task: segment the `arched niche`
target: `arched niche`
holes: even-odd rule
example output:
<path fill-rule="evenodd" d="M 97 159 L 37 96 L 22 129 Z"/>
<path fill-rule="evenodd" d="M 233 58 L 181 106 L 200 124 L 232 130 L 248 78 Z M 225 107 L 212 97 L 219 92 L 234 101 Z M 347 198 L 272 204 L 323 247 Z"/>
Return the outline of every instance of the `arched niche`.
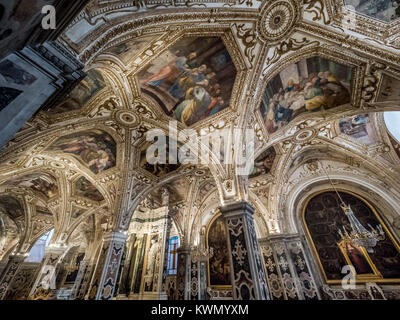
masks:
<path fill-rule="evenodd" d="M 338 233 L 339 229 L 351 231 L 349 220 L 341 209 L 339 197 L 334 190 L 330 189 L 317 192 L 310 195 L 305 202 L 302 212 L 302 222 L 313 254 L 322 273 L 325 282 L 333 284 L 340 283 L 348 271 L 343 272 L 343 267 L 348 266 L 354 267 L 356 274 L 356 283 L 374 282 L 389 283 L 400 282 L 400 246 L 381 217 L 375 206 L 356 193 L 339 189 L 339 194 L 345 203 L 350 205 L 356 217 L 362 225 L 368 228 L 368 223 L 374 227 L 381 223 L 385 233 L 385 239 L 378 242 L 372 253 L 361 247 L 343 241 Z"/>

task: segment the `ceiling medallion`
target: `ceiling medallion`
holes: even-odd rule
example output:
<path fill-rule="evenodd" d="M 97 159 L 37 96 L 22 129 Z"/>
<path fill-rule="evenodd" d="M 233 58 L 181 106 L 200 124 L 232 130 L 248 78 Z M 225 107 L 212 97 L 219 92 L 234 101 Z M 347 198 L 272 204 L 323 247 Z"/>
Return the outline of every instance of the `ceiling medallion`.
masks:
<path fill-rule="evenodd" d="M 316 134 L 315 130 L 309 129 L 302 129 L 294 136 L 293 143 L 298 144 L 303 144 L 308 142 L 315 138 L 317 134 Z"/>
<path fill-rule="evenodd" d="M 140 124 L 140 118 L 133 111 L 129 110 L 119 110 L 115 112 L 114 112 L 113 116 L 116 122 L 125 127 L 131 128 L 136 127 Z"/>
<path fill-rule="evenodd" d="M 295 1 L 289 0 L 291 1 L 280 1 L 274 2 L 265 6 L 262 10 L 262 15 L 258 22 L 257 26 L 259 33 L 263 39 L 269 42 L 274 42 L 279 40 L 286 36 L 294 30 L 294 27 L 299 20 L 300 16 L 300 11 L 298 6 Z"/>

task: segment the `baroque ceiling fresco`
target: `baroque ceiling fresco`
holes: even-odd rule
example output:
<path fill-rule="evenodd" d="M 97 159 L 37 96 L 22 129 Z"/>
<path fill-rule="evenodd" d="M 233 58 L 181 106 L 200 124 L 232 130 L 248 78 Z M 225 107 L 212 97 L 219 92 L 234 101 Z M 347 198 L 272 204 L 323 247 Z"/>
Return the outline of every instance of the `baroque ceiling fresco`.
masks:
<path fill-rule="evenodd" d="M 258 229 L 261 234 L 297 233 L 299 218 L 293 207 L 301 202 L 294 197 L 306 195 L 311 185 L 326 178 L 325 169 L 339 185 L 346 174 L 365 186 L 364 194 L 373 194 L 385 187 L 394 199 L 400 199 L 399 147 L 385 129 L 382 112 L 400 109 L 400 35 L 397 31 L 400 27 L 399 1 L 302 0 L 250 1 L 147 2 L 139 9 L 131 0 L 122 7 L 111 1 L 93 1 L 58 38 L 84 64 L 87 75 L 64 99 L 47 109 L 38 111 L 0 153 L 0 211 L 18 223 L 25 215 L 28 228 L 19 230 L 24 241 L 20 247 L 27 251 L 38 237 L 54 228 L 53 242 L 75 241 L 89 243 L 106 229 L 128 230 L 132 217 L 138 221 L 146 220 L 154 209 L 162 205 L 164 188 L 168 191 L 175 227 L 183 243 L 194 244 L 202 226 L 207 226 L 219 205 L 246 199 L 255 205 Z M 225 163 L 217 156 L 218 152 L 233 158 L 231 153 L 210 151 L 210 162 L 196 164 L 180 163 L 167 155 L 168 164 L 150 163 L 146 153 L 153 142 L 146 140 L 146 133 L 154 129 L 161 130 L 168 138 L 165 143 L 168 147 L 173 139 L 181 147 L 191 136 L 204 137 L 250 127 L 254 132 L 254 163 L 248 176 L 236 174 L 239 169 L 237 163 Z M 26 71 L 17 69 L 7 61 L 0 69 L 0 91 L 4 92 L 1 82 L 11 72 L 21 78 L 6 94 L 11 100 L 28 82 L 36 80 Z M 243 137 L 234 136 L 242 151 L 250 148 Z M 188 130 L 184 136 L 168 130 L 170 121 L 176 121 L 176 131 Z M 226 273 L 225 278 L 212 280 L 217 284 L 230 285 Z M 218 244 L 218 223 L 211 235 Z M 348 16 L 355 18 L 355 24 L 348 24 Z M 394 220 L 394 215 L 388 214 L 387 221 Z M 222 252 L 214 259 L 225 259 Z"/>

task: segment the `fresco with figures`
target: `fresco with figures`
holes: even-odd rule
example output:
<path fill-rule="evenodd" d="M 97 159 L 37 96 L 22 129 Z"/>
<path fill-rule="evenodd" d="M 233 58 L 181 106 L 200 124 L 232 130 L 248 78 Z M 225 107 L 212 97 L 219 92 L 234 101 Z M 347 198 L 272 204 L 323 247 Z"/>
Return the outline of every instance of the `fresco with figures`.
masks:
<path fill-rule="evenodd" d="M 7 195 L 3 195 L 1 196 L 0 197 L 0 213 L 2 213 L 8 216 L 13 219 L 23 216 L 24 212 L 23 206 L 22 205 L 19 200 L 11 196 Z"/>
<path fill-rule="evenodd" d="M 326 59 L 321 57 L 312 57 L 298 62 L 289 66 L 282 71 L 268 83 L 261 100 L 260 110 L 267 130 L 270 134 L 285 126 L 302 113 L 327 110 L 350 102 L 351 94 L 352 68 Z"/>
<path fill-rule="evenodd" d="M 186 125 L 190 125 L 209 117 L 228 107 L 236 74 L 236 70 L 231 57 L 222 40 L 217 37 L 200 37 L 196 38 L 183 38 L 159 56 L 149 65 L 139 72 L 138 77 L 142 92 L 147 94 L 160 104 L 166 114 L 171 116 Z"/>
<path fill-rule="evenodd" d="M 166 136 L 164 148 L 160 145 L 159 150 L 154 150 L 154 154 L 150 148 L 153 143 L 158 146 L 158 138 L 153 142 L 147 142 L 142 146 L 140 156 L 140 167 L 154 175 L 160 177 L 172 172 L 178 169 L 182 165 L 179 161 L 178 154 L 170 154 L 169 150 L 173 148 L 169 148 L 171 138 Z M 174 141 L 174 144 L 177 144 L 178 150 L 183 145 L 179 142 Z M 165 153 L 162 151 L 165 150 Z"/>
<path fill-rule="evenodd" d="M 72 111 L 76 111 L 82 109 L 87 102 L 99 92 L 107 86 L 102 75 L 99 71 L 92 69 L 87 72 L 87 76 L 66 96 L 62 103 L 51 109 L 51 113 L 62 113 Z"/>
<path fill-rule="evenodd" d="M 100 202 L 104 200 L 104 198 L 102 195 L 94 185 L 88 180 L 84 177 L 83 176 L 81 177 L 75 181 L 74 186 L 75 187 L 74 192 L 75 195 L 85 197 L 91 200 Z"/>
<path fill-rule="evenodd" d="M 251 178 L 266 174 L 270 172 L 272 168 L 276 155 L 275 149 L 272 147 L 270 147 L 259 155 L 255 160 L 254 162 L 254 166 L 249 176 Z"/>
<path fill-rule="evenodd" d="M 363 114 L 361 115 L 357 115 L 352 117 L 339 120 L 339 126 L 340 132 L 354 139 L 358 142 L 366 144 L 372 144 L 376 142 L 377 138 L 371 122 L 371 117 L 367 114 Z"/>
<path fill-rule="evenodd" d="M 37 78 L 12 61 L 6 59 L 0 62 L 0 111 L 3 109 L 19 96 L 23 91 L 37 80 Z"/>
<path fill-rule="evenodd" d="M 383 21 L 388 22 L 394 21 L 400 17 L 400 0 L 345 0 L 345 4 L 351 9 L 363 14 Z"/>
<path fill-rule="evenodd" d="M 377 101 L 379 102 L 392 101 L 400 101 L 400 80 L 384 75 L 382 81 L 382 83 L 380 87 L 380 91 L 378 95 Z"/>
<path fill-rule="evenodd" d="M 107 133 L 101 130 L 94 129 L 88 131 L 78 132 L 61 137 L 51 144 L 52 145 L 45 150 L 50 151 L 57 151 L 69 154 L 76 158 L 90 169 L 93 173 L 97 174 L 115 166 L 116 164 L 116 155 L 117 147 L 113 138 Z"/>
<path fill-rule="evenodd" d="M 8 185 L 16 187 L 23 187 L 28 188 L 34 191 L 34 193 L 38 194 L 47 200 L 57 195 L 58 193 L 58 188 L 57 183 L 55 178 L 49 174 L 41 173 L 32 173 L 34 174 L 29 174 L 12 180 L 5 183 Z"/>
<path fill-rule="evenodd" d="M 212 249 L 212 255 L 209 259 L 208 263 L 209 271 L 209 282 L 210 286 L 231 286 L 230 263 L 229 252 L 227 242 L 227 232 L 224 220 L 222 216 L 219 216 L 212 224 L 208 230 L 207 241 L 208 248 Z"/>

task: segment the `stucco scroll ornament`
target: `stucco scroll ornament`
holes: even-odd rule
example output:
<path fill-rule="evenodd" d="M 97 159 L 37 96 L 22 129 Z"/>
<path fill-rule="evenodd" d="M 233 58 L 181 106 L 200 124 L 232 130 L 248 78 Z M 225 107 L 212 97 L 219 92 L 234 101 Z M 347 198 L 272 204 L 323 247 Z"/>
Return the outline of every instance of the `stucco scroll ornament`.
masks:
<path fill-rule="evenodd" d="M 306 12 L 314 13 L 314 18 L 313 16 L 312 21 L 323 20 L 324 24 L 326 25 L 330 24 L 331 21 L 329 17 L 330 16 L 326 17 L 324 10 L 325 9 L 325 5 L 323 0 L 304 0 L 304 5 L 307 5 L 305 9 Z"/>
<path fill-rule="evenodd" d="M 362 91 L 362 100 L 366 103 L 368 103 L 372 101 L 376 95 L 377 91 L 378 84 L 381 77 L 381 71 L 387 68 L 386 67 L 385 65 L 380 63 L 375 62 L 370 65 L 370 66 L 365 76 L 364 77 Z M 365 104 L 363 107 L 366 108 Z"/>
<path fill-rule="evenodd" d="M 273 56 L 267 59 L 266 61 L 266 65 L 270 66 L 272 64 L 276 62 L 285 54 L 292 51 L 296 51 L 300 49 L 309 44 L 310 44 L 310 40 L 306 39 L 308 38 L 303 37 L 301 41 L 293 38 L 290 38 L 289 40 L 281 42 L 275 49 Z M 311 43 L 319 44 L 318 40 Z"/>
<path fill-rule="evenodd" d="M 254 60 L 255 56 L 254 50 L 255 50 L 257 42 L 257 34 L 254 29 L 254 27 L 252 28 L 245 28 L 245 24 L 238 24 L 237 26 L 236 24 L 238 38 L 241 40 L 245 48 L 245 55 L 249 62 L 252 64 Z"/>

